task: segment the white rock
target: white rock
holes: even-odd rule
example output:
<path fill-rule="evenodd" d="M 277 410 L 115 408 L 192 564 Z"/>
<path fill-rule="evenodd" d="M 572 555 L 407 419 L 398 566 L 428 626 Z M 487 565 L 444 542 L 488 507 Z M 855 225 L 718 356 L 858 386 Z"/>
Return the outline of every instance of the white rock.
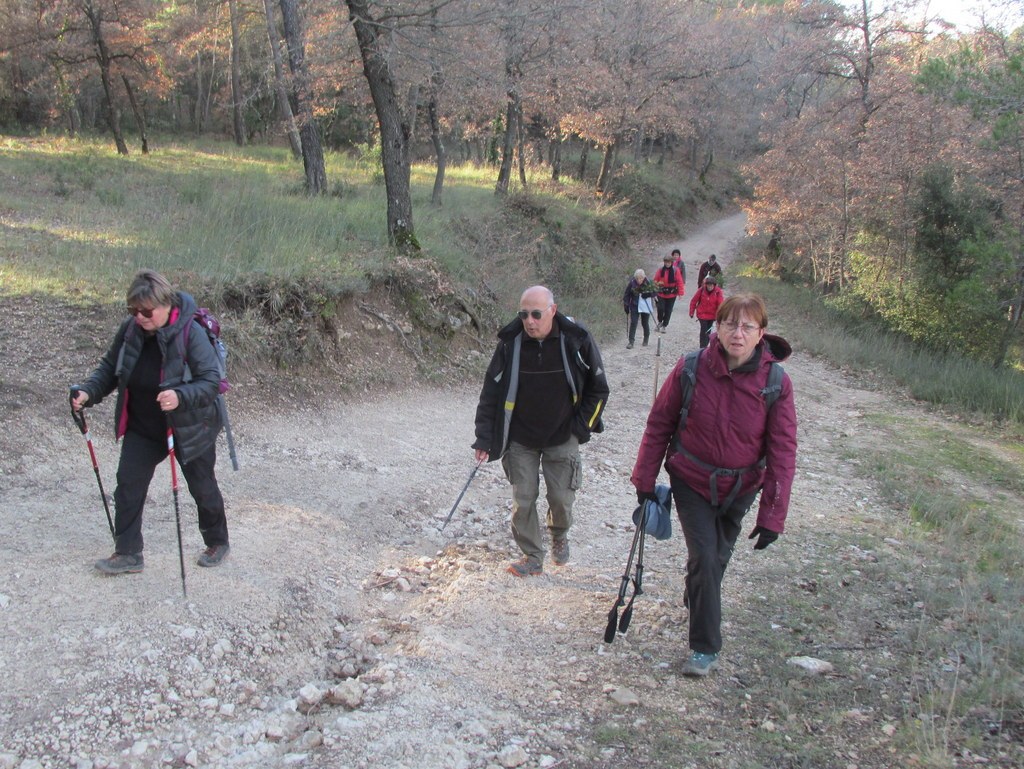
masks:
<path fill-rule="evenodd" d="M 639 698 L 633 691 L 625 687 L 619 687 L 608 693 L 609 698 L 618 705 L 629 706 L 636 706 L 640 704 Z"/>
<path fill-rule="evenodd" d="M 6 753 L 0 753 L 0 769 L 14 769 L 17 762 L 17 755 Z"/>
<path fill-rule="evenodd" d="M 354 679 L 347 679 L 329 690 L 326 698 L 329 704 L 343 706 L 351 710 L 360 706 L 362 702 L 364 694 L 364 685 L 360 682 Z"/>
<path fill-rule="evenodd" d="M 190 749 L 186 754 L 184 758 L 184 763 L 188 766 L 194 767 L 198 766 L 199 759 L 198 758 L 198 752 L 194 749 Z"/>
<path fill-rule="evenodd" d="M 149 747 L 149 744 L 147 740 L 137 740 L 132 746 L 130 752 L 133 757 L 140 757 L 145 754 Z"/>
<path fill-rule="evenodd" d="M 10 597 L 4 594 L 0 594 L 0 608 L 7 608 L 10 603 Z"/>
<path fill-rule="evenodd" d="M 498 752 L 497 760 L 500 765 L 506 769 L 514 769 L 524 764 L 529 760 L 529 756 L 521 746 L 515 745 L 507 745 Z"/>
<path fill-rule="evenodd" d="M 324 697 L 324 692 L 312 684 L 308 684 L 299 690 L 298 695 L 298 707 L 301 712 L 307 712 L 321 702 Z"/>
<path fill-rule="evenodd" d="M 323 735 L 318 729 L 313 729 L 304 732 L 296 742 L 296 747 L 304 751 L 310 750 L 323 744 Z"/>
<path fill-rule="evenodd" d="M 787 659 L 787 664 L 800 668 L 812 675 L 821 675 L 831 673 L 834 669 L 832 664 L 826 661 L 807 656 L 795 656 Z"/>

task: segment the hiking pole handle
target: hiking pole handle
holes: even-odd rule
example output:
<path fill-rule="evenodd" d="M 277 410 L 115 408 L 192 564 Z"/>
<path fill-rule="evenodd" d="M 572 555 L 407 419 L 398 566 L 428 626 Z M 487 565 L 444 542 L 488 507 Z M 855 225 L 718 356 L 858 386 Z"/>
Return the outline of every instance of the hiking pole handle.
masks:
<path fill-rule="evenodd" d="M 485 460 L 481 458 L 477 461 L 470 474 L 467 480 L 455 501 L 445 520 L 440 529 L 442 531 L 447 526 L 454 514 L 458 506 L 469 487 L 478 470 Z"/>
<path fill-rule="evenodd" d="M 76 425 L 82 434 L 86 435 L 88 431 L 84 415 L 80 409 L 76 409 L 74 403 L 79 392 L 83 392 L 82 388 L 76 385 L 71 385 L 69 392 L 69 403 L 73 419 Z"/>

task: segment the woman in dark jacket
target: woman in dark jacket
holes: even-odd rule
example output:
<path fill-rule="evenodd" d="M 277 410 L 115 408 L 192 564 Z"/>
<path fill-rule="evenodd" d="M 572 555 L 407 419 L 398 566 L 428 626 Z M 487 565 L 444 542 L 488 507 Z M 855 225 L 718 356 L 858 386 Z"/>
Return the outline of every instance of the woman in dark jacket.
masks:
<path fill-rule="evenodd" d="M 631 479 L 640 500 L 652 499 L 662 461 L 668 473 L 688 552 L 685 600 L 689 610 L 689 657 L 681 671 L 687 675 L 706 675 L 717 666 L 721 642 L 721 582 L 741 527 L 741 522 L 760 490 L 757 520 L 750 537 L 757 539 L 754 549 L 764 549 L 783 532 L 795 469 L 797 427 L 792 384 L 783 371 L 779 396 L 769 406 L 764 393 L 773 364 L 787 358 L 792 350 L 784 339 L 764 333 L 768 320 L 763 300 L 752 293 L 729 297 L 717 311 L 718 332 L 700 353 L 685 428 L 679 430 L 683 396 L 684 357 L 665 381 L 650 412 Z"/>
<path fill-rule="evenodd" d="M 115 493 L 115 553 L 95 563 L 97 569 L 106 574 L 137 573 L 144 569 L 142 523 L 143 505 L 156 467 L 168 454 L 168 431 L 173 432 L 175 452 L 191 494 L 197 505 L 200 531 L 207 547 L 197 559 L 200 566 L 215 566 L 222 562 L 230 547 L 223 499 L 215 475 L 215 442 L 223 423 L 216 402 L 220 384 L 220 364 L 206 333 L 193 319 L 197 306 L 190 294 L 175 291 L 165 278 L 152 270 L 138 271 L 126 294 L 130 316 L 122 322 L 107 352 L 87 381 L 70 389 L 74 410 L 98 404 L 116 388 L 115 433 L 118 440 L 123 438 Z"/>
<path fill-rule="evenodd" d="M 622 298 L 624 311 L 629 317 L 627 349 L 633 349 L 638 319 L 643 327 L 643 346 L 649 345 L 650 325 L 649 318 L 656 312 L 654 307 L 657 290 L 653 282 L 648 278 L 643 269 L 637 269 L 625 290 Z"/>

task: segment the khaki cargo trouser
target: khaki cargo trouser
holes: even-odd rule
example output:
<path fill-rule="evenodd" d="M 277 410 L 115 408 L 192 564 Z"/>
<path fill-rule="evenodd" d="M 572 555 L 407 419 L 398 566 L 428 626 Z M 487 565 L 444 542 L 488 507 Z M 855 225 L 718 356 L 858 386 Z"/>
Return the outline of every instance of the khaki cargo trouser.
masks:
<path fill-rule="evenodd" d="M 542 564 L 546 553 L 545 540 L 542 536 L 537 507 L 541 469 L 544 476 L 548 509 L 546 523 L 552 539 L 564 538 L 572 524 L 572 509 L 577 489 L 581 486 L 582 474 L 578 439 L 572 435 L 569 440 L 561 445 L 542 449 L 532 449 L 512 441 L 502 461 L 504 472 L 513 488 L 512 534 L 518 546 L 528 558 Z"/>

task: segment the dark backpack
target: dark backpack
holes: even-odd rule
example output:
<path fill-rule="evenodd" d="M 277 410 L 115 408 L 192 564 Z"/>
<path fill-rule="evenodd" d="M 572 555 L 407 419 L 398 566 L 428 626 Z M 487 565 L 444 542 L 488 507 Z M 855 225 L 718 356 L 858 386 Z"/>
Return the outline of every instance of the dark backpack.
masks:
<path fill-rule="evenodd" d="M 193 321 L 203 329 L 209 342 L 214 349 L 217 358 L 220 378 L 216 400 L 216 405 L 223 422 L 233 469 L 237 471 L 239 467 L 224 395 L 231 387 L 227 377 L 227 348 L 220 335 L 220 323 L 208 308 L 201 307 L 193 314 Z M 189 323 L 185 327 L 182 337 L 182 358 L 187 367 L 187 354 L 189 335 L 193 324 Z"/>
<path fill-rule="evenodd" d="M 208 308 L 202 307 L 194 313 L 193 320 L 203 328 L 216 354 L 219 366 L 220 381 L 218 391 L 220 395 L 226 393 L 231 387 L 227 377 L 227 361 L 228 351 L 220 335 L 220 323 Z M 191 324 L 185 327 L 183 337 L 183 359 L 187 356 L 188 341 Z"/>
<path fill-rule="evenodd" d="M 696 377 L 701 349 L 686 353 L 684 365 L 680 372 L 680 382 L 682 397 L 682 402 L 679 420 L 676 432 L 677 440 L 685 429 L 696 383 Z M 773 361 L 770 365 L 769 376 L 765 387 L 761 390 L 761 394 L 764 398 L 766 407 L 770 410 L 781 394 L 784 369 L 780 363 Z"/>

